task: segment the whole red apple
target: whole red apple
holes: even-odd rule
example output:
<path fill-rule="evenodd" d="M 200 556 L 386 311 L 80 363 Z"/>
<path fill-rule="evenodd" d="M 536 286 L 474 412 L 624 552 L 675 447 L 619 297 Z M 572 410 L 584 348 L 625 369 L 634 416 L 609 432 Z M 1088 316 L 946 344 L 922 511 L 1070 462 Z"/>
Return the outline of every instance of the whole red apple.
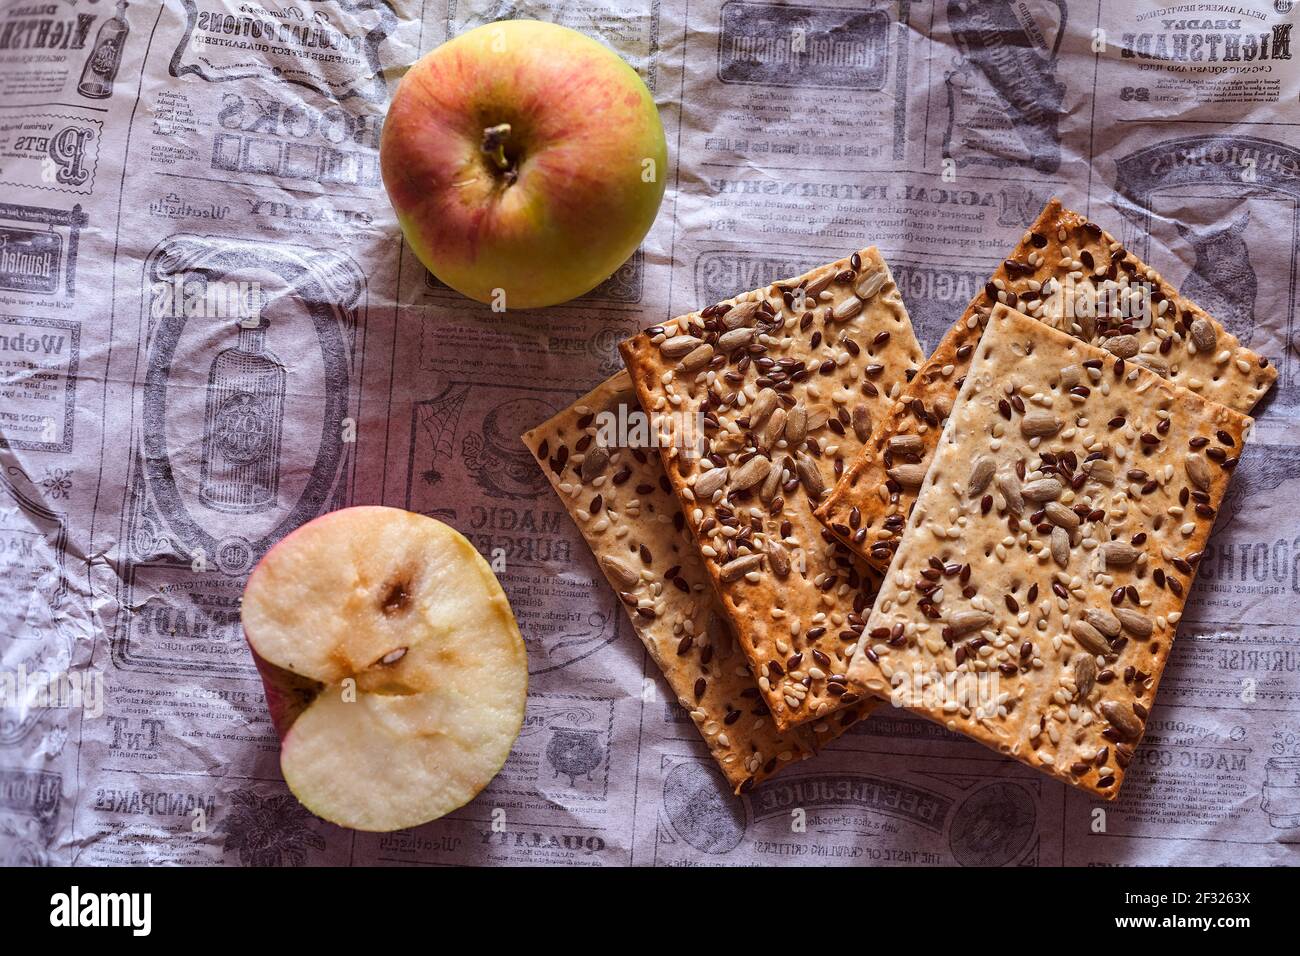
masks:
<path fill-rule="evenodd" d="M 652 225 L 663 196 L 667 154 L 663 129 L 651 94 L 635 71 L 613 51 L 579 32 L 540 21 L 516 20 L 485 24 L 448 41 L 415 62 L 395 92 L 382 133 L 380 155 L 384 183 L 406 239 L 421 262 L 443 282 L 470 298 L 508 309 L 550 306 L 590 291 L 628 259 Z"/>

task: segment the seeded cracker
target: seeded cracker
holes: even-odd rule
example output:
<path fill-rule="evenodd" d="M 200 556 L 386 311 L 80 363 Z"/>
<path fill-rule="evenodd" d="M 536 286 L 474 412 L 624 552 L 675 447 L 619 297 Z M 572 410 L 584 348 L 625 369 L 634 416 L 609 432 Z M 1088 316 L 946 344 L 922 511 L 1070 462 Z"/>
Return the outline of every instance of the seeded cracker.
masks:
<path fill-rule="evenodd" d="M 881 571 L 888 565 L 931 454 L 992 307 L 999 301 L 1154 371 L 1203 396 L 1247 414 L 1277 378 L 1277 370 L 1262 357 L 1241 346 L 1235 338 L 1104 231 L 1053 199 L 959 319 L 881 422 L 864 452 L 848 469 L 818 513 L 819 519 Z M 1095 316 L 1097 302 L 1117 304 L 1132 298 L 1142 282 L 1149 283 L 1154 325 L 1144 329 L 1109 315 Z"/>
<path fill-rule="evenodd" d="M 875 248 L 680 318 L 623 342 L 621 349 L 643 407 L 655 418 L 666 472 L 680 500 L 713 582 L 780 730 L 818 719 L 859 696 L 845 687 L 849 651 L 856 643 L 879 581 L 814 519 L 813 508 L 871 433 L 872 423 L 923 359 L 891 273 Z M 681 428 L 700 412 L 706 417 L 704 457 L 674 447 Z"/>
<path fill-rule="evenodd" d="M 635 630 L 736 792 L 744 792 L 789 764 L 809 756 L 872 708 L 866 701 L 815 724 L 779 734 L 758 691 L 744 655 L 737 653 L 728 623 L 717 604 L 694 544 L 687 538 L 679 504 L 666 479 L 655 449 L 602 447 L 598 414 L 640 412 L 627 372 L 620 372 L 543 424 L 523 436 L 590 547 L 608 581 L 620 597 Z"/>
<path fill-rule="evenodd" d="M 1112 800 L 1141 737 L 1182 609 L 1251 419 L 1160 378 L 1143 367 L 1081 342 L 999 304 L 988 323 L 873 611 L 849 675 L 853 686 L 893 697 L 896 703 L 1072 784 Z M 951 690 L 939 683 L 924 689 L 923 678 L 953 680 Z"/>

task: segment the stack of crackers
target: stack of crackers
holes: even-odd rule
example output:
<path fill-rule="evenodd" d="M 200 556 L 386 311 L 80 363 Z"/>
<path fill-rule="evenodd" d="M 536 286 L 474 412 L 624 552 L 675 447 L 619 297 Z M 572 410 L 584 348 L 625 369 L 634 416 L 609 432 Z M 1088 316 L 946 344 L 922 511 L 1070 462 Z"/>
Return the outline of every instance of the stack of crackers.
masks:
<path fill-rule="evenodd" d="M 889 268 L 874 248 L 649 329 L 620 346 L 627 369 L 524 437 L 589 544 L 647 649 L 738 793 L 819 748 L 883 700 L 913 711 L 1075 786 L 1113 800 L 1143 732 L 1197 565 L 1252 423 L 1247 414 L 1276 378 L 1276 371 L 1098 226 L 1052 201 L 926 361 Z"/>

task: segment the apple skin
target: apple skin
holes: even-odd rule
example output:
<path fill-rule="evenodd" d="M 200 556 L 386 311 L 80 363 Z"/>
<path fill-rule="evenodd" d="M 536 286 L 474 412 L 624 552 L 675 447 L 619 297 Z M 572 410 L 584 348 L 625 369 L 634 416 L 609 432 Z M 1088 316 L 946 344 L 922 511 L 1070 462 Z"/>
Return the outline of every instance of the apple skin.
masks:
<path fill-rule="evenodd" d="M 383 128 L 380 148 L 381 174 L 402 230 L 415 255 L 439 280 L 472 299 L 492 303 L 497 289 L 503 290 L 505 309 L 536 308 L 566 301 L 591 290 L 629 259 L 653 223 L 664 194 L 667 152 L 663 128 L 651 94 L 636 72 L 612 50 L 574 30 L 541 21 L 511 20 L 482 25 L 444 43 L 417 61 L 398 85 Z M 505 172 L 484 147 L 485 130 L 508 123 L 504 144 Z M 653 181 L 644 181 L 649 160 Z"/>
<path fill-rule="evenodd" d="M 264 694 L 274 729 L 281 742 L 285 738 L 296 719 L 310 704 L 325 686 L 322 682 L 273 664 L 258 654 L 245 626 L 244 631 L 245 640 L 263 684 Z M 330 518 L 336 512 L 329 512 L 311 520 L 293 531 L 270 548 L 254 569 L 253 574 L 273 555 L 288 542 L 292 541 L 305 529 L 309 529 L 317 522 Z"/>
<path fill-rule="evenodd" d="M 279 739 L 283 740 L 298 717 L 319 694 L 326 685 L 270 663 L 253 650 L 250 642 L 249 649 L 263 683 L 264 692 L 273 726 Z"/>

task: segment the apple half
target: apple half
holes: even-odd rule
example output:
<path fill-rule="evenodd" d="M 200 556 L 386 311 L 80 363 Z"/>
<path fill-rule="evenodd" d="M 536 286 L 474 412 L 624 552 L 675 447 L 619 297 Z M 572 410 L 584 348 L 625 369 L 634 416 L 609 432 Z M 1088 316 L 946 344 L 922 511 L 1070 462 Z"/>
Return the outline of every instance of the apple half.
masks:
<path fill-rule="evenodd" d="M 435 519 L 391 507 L 361 506 L 331 512 L 301 527 L 269 551 L 250 575 L 242 600 L 242 623 L 264 681 L 273 721 L 281 739 L 281 768 L 288 787 L 308 810 L 328 821 L 357 830 L 390 831 L 419 825 L 440 817 L 472 800 L 503 767 L 522 725 L 527 689 L 527 653 L 507 598 L 486 562 L 462 535 Z"/>

